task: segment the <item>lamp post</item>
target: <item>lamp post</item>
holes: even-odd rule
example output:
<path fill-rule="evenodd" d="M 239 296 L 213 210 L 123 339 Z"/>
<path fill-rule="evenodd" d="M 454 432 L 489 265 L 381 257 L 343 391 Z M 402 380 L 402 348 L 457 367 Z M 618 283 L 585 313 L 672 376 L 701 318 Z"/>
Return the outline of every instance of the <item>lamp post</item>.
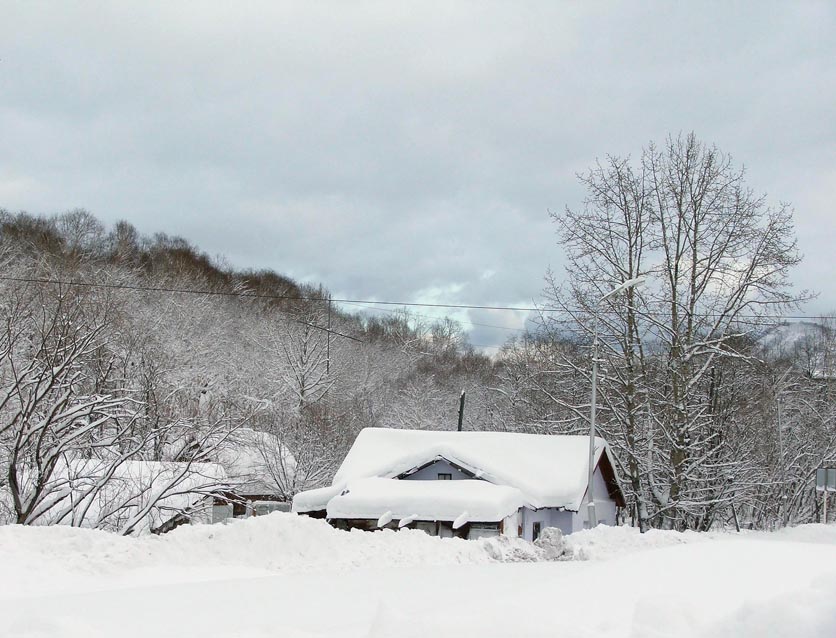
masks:
<path fill-rule="evenodd" d="M 598 300 L 595 306 L 593 321 L 593 335 L 591 393 L 590 424 L 588 479 L 587 495 L 588 493 L 587 516 L 590 530 L 597 525 L 597 519 L 594 498 L 594 472 L 597 394 L 598 343 L 598 327 L 600 307 L 605 300 L 624 290 L 640 285 L 644 282 L 644 277 L 637 277 L 625 281 Z"/>

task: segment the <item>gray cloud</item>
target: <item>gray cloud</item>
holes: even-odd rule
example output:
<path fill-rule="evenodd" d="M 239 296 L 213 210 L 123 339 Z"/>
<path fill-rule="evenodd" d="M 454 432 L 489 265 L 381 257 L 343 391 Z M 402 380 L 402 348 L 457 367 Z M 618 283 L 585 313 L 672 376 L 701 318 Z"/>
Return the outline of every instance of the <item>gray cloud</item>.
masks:
<path fill-rule="evenodd" d="M 597 4 L 591 8 L 559 3 L 249 3 L 244 6 L 202 3 L 123 6 L 106 3 L 79 6 L 18 3 L 4 6 L 0 35 L 0 207 L 50 213 L 82 205 L 109 222 L 125 217 L 143 231 L 182 234 L 211 254 L 223 253 L 237 266 L 269 267 L 308 281 L 321 281 L 341 297 L 528 305 L 539 295 L 546 266 L 560 267 L 560 256 L 546 210 L 578 205 L 583 195 L 573 176 L 605 153 L 638 155 L 642 146 L 671 132 L 692 130 L 747 165 L 751 187 L 794 204 L 800 245 L 807 258 L 795 277 L 800 287 L 824 290 L 807 313 L 836 309 L 836 295 L 822 284 L 833 275 L 828 242 L 835 235 L 836 143 L 831 111 L 836 100 L 835 43 L 836 11 L 829 4 L 716 3 L 697 6 Z M 507 331 L 474 327 L 474 342 L 502 340 Z M 508 317 L 475 322 L 503 325 L 516 320 Z"/>

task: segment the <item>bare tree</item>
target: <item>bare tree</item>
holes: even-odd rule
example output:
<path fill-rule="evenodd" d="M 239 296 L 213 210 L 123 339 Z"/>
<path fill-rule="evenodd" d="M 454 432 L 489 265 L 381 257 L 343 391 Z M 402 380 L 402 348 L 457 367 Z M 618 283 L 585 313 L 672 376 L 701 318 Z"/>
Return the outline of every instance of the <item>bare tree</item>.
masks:
<path fill-rule="evenodd" d="M 722 380 L 725 362 L 748 355 L 737 346 L 753 328 L 766 324 L 765 315 L 790 307 L 804 296 L 791 293 L 788 273 L 800 260 L 792 233 L 791 211 L 786 204 L 773 208 L 744 185 L 743 173 L 721 151 L 703 144 L 692 135 L 669 138 L 663 148 L 647 147 L 638 164 L 614 157 L 580 178 L 590 193 L 583 210 L 555 215 L 567 256 L 567 286 L 561 286 L 552 278 L 546 292 L 548 299 L 566 309 L 569 322 L 589 336 L 597 316 L 606 361 L 601 382 L 604 430 L 617 445 L 641 517 L 663 526 L 702 528 L 711 523 L 711 505 L 723 502 L 742 461 L 731 453 L 725 430 L 731 419 L 727 385 Z M 600 298 L 622 282 L 638 276 L 648 276 L 648 284 L 641 290 L 631 288 L 599 305 Z"/>

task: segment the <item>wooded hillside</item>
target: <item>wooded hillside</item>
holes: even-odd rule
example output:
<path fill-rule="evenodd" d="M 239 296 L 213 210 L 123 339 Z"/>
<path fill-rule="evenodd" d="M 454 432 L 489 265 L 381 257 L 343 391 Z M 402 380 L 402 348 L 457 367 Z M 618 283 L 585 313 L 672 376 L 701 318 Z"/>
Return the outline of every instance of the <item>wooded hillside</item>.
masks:
<path fill-rule="evenodd" d="M 78 210 L 48 218 L 5 212 L 0 213 L 0 282 L 3 325 L 0 353 L 0 521 L 29 524 L 55 522 L 134 531 L 137 520 L 108 513 L 80 511 L 66 468 L 81 459 L 98 464 L 85 486 L 93 495 L 128 460 L 211 462 L 236 428 L 245 427 L 275 435 L 293 455 L 294 464 L 279 455 L 268 465 L 276 491 L 288 499 L 301 490 L 327 484 L 357 433 L 364 427 L 455 429 L 460 391 L 467 392 L 464 428 L 556 433 L 586 433 L 589 408 L 589 330 L 566 331 L 549 320 L 537 332 L 509 341 L 493 360 L 473 350 L 461 326 L 450 320 L 430 321 L 402 309 L 372 319 L 329 305 L 327 289 L 302 285 L 271 271 L 238 271 L 205 255 L 184 239 L 160 234 L 144 238 L 126 221 L 107 228 L 87 211 Z M 736 357 L 717 357 L 704 381 L 690 388 L 690 405 L 703 406 L 694 439 L 673 440 L 660 411 L 619 407 L 623 356 L 610 340 L 603 371 L 600 428 L 612 443 L 631 499 L 630 511 L 647 525 L 701 528 L 730 521 L 733 502 L 741 519 L 758 526 L 811 519 L 816 511 L 811 476 L 824 459 L 835 457 L 833 378 L 822 367 L 831 352 L 832 328 L 818 325 L 817 331 L 778 348 L 761 338 L 767 327 L 734 337 Z M 681 495 L 672 503 L 669 478 L 671 451 L 683 448 L 690 455 Z M 663 359 L 649 347 L 642 362 L 645 387 L 665 388 Z"/>

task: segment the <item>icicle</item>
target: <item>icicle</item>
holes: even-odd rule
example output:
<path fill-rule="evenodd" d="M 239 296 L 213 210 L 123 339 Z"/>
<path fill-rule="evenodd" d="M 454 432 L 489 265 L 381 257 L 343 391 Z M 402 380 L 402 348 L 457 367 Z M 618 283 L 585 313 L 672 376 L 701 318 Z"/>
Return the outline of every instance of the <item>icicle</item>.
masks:
<path fill-rule="evenodd" d="M 377 523 L 377 527 L 380 528 L 384 527 L 393 520 L 393 516 L 391 511 L 387 511 L 378 519 Z"/>
<path fill-rule="evenodd" d="M 413 514 L 403 518 L 399 521 L 398 528 L 402 528 L 407 526 L 413 522 L 417 518 L 417 514 Z"/>
<path fill-rule="evenodd" d="M 468 522 L 469 515 L 468 511 L 463 511 L 455 520 L 452 525 L 453 529 L 457 529 L 461 527 Z"/>

